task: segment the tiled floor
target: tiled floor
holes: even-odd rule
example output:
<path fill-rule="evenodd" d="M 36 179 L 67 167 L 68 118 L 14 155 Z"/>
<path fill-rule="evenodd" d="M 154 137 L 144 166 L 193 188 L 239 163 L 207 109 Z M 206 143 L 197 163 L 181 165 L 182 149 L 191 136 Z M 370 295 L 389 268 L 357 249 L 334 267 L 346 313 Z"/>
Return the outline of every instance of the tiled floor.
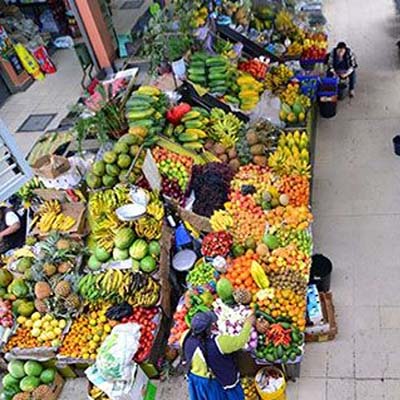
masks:
<path fill-rule="evenodd" d="M 56 65 L 58 70 L 55 74 L 46 76 L 45 80 L 35 82 L 24 92 L 12 95 L 0 109 L 0 116 L 5 122 L 12 133 L 15 133 L 17 143 L 25 154 L 29 151 L 35 141 L 43 132 L 27 133 L 17 133 L 18 129 L 30 114 L 53 113 L 57 114 L 50 124 L 47 129 L 55 129 L 63 118 L 68 114 L 70 106 L 76 103 L 82 91 L 80 84 L 82 74 L 82 70 L 74 50 L 58 50 L 53 57 L 53 60 Z"/>

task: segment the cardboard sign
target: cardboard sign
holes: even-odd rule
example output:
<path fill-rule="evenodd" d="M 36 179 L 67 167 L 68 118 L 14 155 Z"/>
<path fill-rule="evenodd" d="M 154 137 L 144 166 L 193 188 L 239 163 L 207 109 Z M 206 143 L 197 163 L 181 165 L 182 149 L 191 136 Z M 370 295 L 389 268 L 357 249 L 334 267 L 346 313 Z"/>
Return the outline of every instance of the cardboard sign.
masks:
<path fill-rule="evenodd" d="M 142 170 L 152 190 L 157 191 L 161 191 L 161 177 L 156 163 L 150 151 L 151 150 L 147 150 L 145 159 L 142 168 Z"/>

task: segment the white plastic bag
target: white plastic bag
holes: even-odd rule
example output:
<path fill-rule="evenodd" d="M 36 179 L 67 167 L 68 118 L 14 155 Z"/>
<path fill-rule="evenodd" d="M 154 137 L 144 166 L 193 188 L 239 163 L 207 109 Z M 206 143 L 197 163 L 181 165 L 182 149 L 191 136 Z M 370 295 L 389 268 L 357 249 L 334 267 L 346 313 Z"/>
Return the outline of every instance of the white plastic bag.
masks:
<path fill-rule="evenodd" d="M 133 358 L 139 347 L 140 333 L 140 325 L 133 323 L 128 323 L 124 324 L 120 324 L 114 327 L 101 346 L 96 361 L 96 365 L 102 376 L 109 381 L 128 380 L 131 369 L 130 368 Z"/>

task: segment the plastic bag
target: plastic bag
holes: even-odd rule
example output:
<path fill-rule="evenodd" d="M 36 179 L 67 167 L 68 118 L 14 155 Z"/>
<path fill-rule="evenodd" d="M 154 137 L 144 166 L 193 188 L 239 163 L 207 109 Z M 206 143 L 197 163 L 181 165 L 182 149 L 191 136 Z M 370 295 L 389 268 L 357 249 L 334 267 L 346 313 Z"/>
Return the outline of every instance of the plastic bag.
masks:
<path fill-rule="evenodd" d="M 282 126 L 282 122 L 280 119 L 279 115 L 281 103 L 279 98 L 272 95 L 271 92 L 265 91 L 256 107 L 252 112 L 250 116 L 250 123 L 256 122 L 261 119 L 266 119 L 275 125 Z"/>
<path fill-rule="evenodd" d="M 71 36 L 61 36 L 54 40 L 53 44 L 54 42 L 55 47 L 60 48 L 65 48 L 63 49 L 69 48 L 73 48 L 74 46 L 74 42 Z"/>
<path fill-rule="evenodd" d="M 130 367 L 133 358 L 139 347 L 140 333 L 140 325 L 133 323 L 128 323 L 115 326 L 111 332 L 107 337 L 101 346 L 96 361 L 96 365 L 102 376 L 108 381 L 125 380 L 129 380 Z"/>

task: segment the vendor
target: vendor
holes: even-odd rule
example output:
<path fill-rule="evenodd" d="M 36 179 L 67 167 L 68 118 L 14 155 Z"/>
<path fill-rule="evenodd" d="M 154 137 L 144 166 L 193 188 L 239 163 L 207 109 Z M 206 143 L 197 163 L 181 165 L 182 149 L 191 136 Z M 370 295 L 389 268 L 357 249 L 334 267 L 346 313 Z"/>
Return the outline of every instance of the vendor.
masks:
<path fill-rule="evenodd" d="M 190 371 L 188 375 L 189 394 L 190 400 L 244 400 L 244 393 L 240 383 L 240 375 L 232 354 L 233 353 L 242 349 L 249 340 L 251 332 L 251 328 L 254 322 L 254 316 L 248 317 L 240 334 L 235 336 L 225 335 L 212 335 L 212 328 L 217 319 L 216 315 L 212 312 L 202 312 L 195 315 L 191 322 L 191 329 L 183 336 L 183 353 L 186 365 Z"/>
<path fill-rule="evenodd" d="M 0 208 L 0 254 L 4 254 L 11 249 L 21 247 L 24 243 L 25 237 L 25 233 L 22 228 L 21 220 L 17 213 L 3 205 Z"/>
<path fill-rule="evenodd" d="M 328 63 L 328 74 L 331 76 L 339 77 L 342 79 L 349 79 L 349 91 L 350 97 L 354 97 L 355 93 L 356 73 L 357 64 L 354 53 L 352 51 L 344 42 L 340 42 L 332 51 L 329 56 Z"/>

